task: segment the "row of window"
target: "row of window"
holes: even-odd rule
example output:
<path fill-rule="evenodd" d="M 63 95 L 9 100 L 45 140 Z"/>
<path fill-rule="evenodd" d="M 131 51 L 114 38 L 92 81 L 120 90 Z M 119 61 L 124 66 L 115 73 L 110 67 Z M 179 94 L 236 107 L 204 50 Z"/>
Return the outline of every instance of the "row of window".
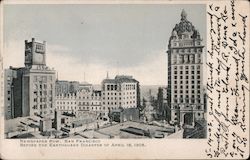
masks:
<path fill-rule="evenodd" d="M 128 104 L 132 104 L 136 102 L 134 101 L 126 101 L 128 102 L 123 102 L 123 104 L 123 105 Z M 117 105 L 117 102 L 107 102 L 107 105 Z M 103 105 L 105 105 L 105 102 L 103 102 Z M 120 102 L 119 103 L 120 106 L 122 103 Z"/>
<path fill-rule="evenodd" d="M 136 85 L 134 84 L 127 84 L 123 86 L 122 86 L 124 90 L 135 90 L 136 89 Z M 113 84 L 109 85 L 106 85 L 106 90 L 111 91 L 115 91 L 119 88 L 118 87 L 117 85 L 111 85 Z"/>
<path fill-rule="evenodd" d="M 193 103 L 198 102 L 196 103 L 201 103 L 201 100 L 199 99 L 198 98 L 196 102 L 195 99 L 179 99 L 179 102 L 177 98 L 175 100 L 174 98 L 174 103 Z"/>
<path fill-rule="evenodd" d="M 180 69 L 179 74 L 183 74 L 184 73 L 189 74 L 190 73 L 189 70 L 186 70 L 185 72 L 181 70 Z M 175 76 L 177 74 L 179 73 L 176 71 L 174 71 Z M 192 71 L 190 72 L 193 74 L 196 72 Z M 197 69 L 197 73 L 200 73 L 199 69 L 198 71 Z"/>
<path fill-rule="evenodd" d="M 181 75 L 179 77 L 180 79 L 184 79 L 182 78 L 185 76 Z M 192 77 L 194 75 L 194 71 L 191 72 L 192 76 L 191 74 Z M 174 79 L 177 79 L 177 75 L 176 76 L 175 74 Z M 190 78 L 188 77 L 190 76 L 186 75 L 186 79 Z M 200 74 L 200 71 L 197 71 L 197 74 Z M 198 76 L 197 77 L 198 79 Z M 199 77 L 200 79 L 200 76 Z"/>
<path fill-rule="evenodd" d="M 49 76 L 34 76 L 33 81 L 36 82 L 41 82 L 42 81 L 43 82 L 52 81 L 52 79 L 53 79 L 51 75 Z"/>
<path fill-rule="evenodd" d="M 195 114 L 198 116 L 199 118 L 201 115 L 199 112 Z M 175 114 L 176 115 L 177 115 L 176 111 Z"/>
<path fill-rule="evenodd" d="M 68 107 L 64 106 L 59 106 L 61 107 L 57 107 L 57 109 L 64 110 L 74 110 L 72 109 L 77 110 L 77 107 L 74 107 L 70 106 L 72 107 L 66 106 Z M 103 108 L 97 107 L 78 107 L 79 110 L 87 110 L 91 109 L 94 110 L 95 109 L 96 110 L 101 109 Z"/>
<path fill-rule="evenodd" d="M 188 48 L 184 49 L 173 49 L 173 53 L 189 53 L 202 52 L 202 48 Z"/>
<path fill-rule="evenodd" d="M 112 90 L 110 91 L 117 90 L 117 85 L 106 85 L 106 89 L 109 91 Z"/>
<path fill-rule="evenodd" d="M 110 110 L 118 109 L 118 107 L 91 107 L 87 106 L 87 107 L 84 106 L 80 107 L 82 106 L 78 107 L 74 107 L 70 106 L 72 107 L 66 106 L 60 106 L 58 107 L 57 108 L 57 109 L 62 110 L 66 110 L 70 111 L 75 110 L 105 110 L 112 109 Z M 125 108 L 132 108 L 134 107 L 135 109 L 135 106 L 128 106 Z"/>
<path fill-rule="evenodd" d="M 52 96 L 52 90 L 47 90 L 49 91 L 45 90 L 43 91 L 35 91 L 33 92 L 35 96 L 48 96 L 46 95 Z"/>
<path fill-rule="evenodd" d="M 172 58 L 173 62 L 173 63 L 177 63 L 177 59 L 178 57 L 178 62 L 181 63 L 194 63 L 195 61 L 195 55 L 193 54 L 189 54 L 191 55 L 188 54 L 186 55 L 173 55 L 173 60 Z"/>
<path fill-rule="evenodd" d="M 125 94 L 130 95 L 135 94 L 135 92 L 124 92 L 123 95 L 127 95 Z M 114 93 L 112 92 L 107 92 L 107 95 L 118 95 L 115 91 Z M 105 95 L 105 92 L 103 92 L 103 95 Z M 120 95 L 122 95 L 120 91 L 119 94 Z"/>
<path fill-rule="evenodd" d="M 200 110 L 201 108 L 201 106 L 200 105 L 196 105 L 195 108 L 192 109 L 196 109 Z M 180 108 L 176 105 L 171 107 L 174 109 L 176 109 Z M 189 105 L 185 105 L 186 108 L 189 108 L 191 106 Z"/>
<path fill-rule="evenodd" d="M 136 86 L 135 84 L 126 84 L 124 88 L 126 90 L 135 90 Z"/>
<path fill-rule="evenodd" d="M 112 109 L 110 110 L 118 109 L 118 107 L 88 107 L 90 106 L 84 107 L 86 106 L 80 107 L 82 106 L 78 107 L 74 107 L 70 106 L 72 107 L 66 106 L 59 106 L 61 107 L 57 107 L 57 109 L 62 110 L 101 110 Z M 126 108 L 132 107 L 131 108 L 136 106 L 130 106 Z"/>
<path fill-rule="evenodd" d="M 47 104 L 45 104 L 41 105 L 43 104 L 39 105 L 39 108 L 38 107 L 38 105 L 34 105 L 33 108 L 34 109 L 46 109 L 48 108 Z M 49 104 L 49 107 L 52 108 L 52 104 Z"/>
<path fill-rule="evenodd" d="M 97 110 L 100 109 L 101 111 L 101 109 L 105 110 L 105 107 L 90 107 L 86 106 L 88 107 L 78 107 L 78 110 L 88 110 L 90 109 L 95 110 L 93 109 Z M 77 107 L 74 107 L 70 106 L 72 107 L 66 106 L 61 106 L 56 108 L 59 108 L 57 109 L 64 110 L 77 110 Z"/>
<path fill-rule="evenodd" d="M 182 89 L 184 88 L 183 85 L 180 85 L 179 88 Z M 196 87 L 193 85 L 191 85 L 191 88 L 194 89 Z M 189 85 L 186 85 L 186 89 L 189 89 Z M 200 85 L 197 85 L 197 89 L 200 89 Z M 177 85 L 176 86 L 175 84 L 174 89 L 177 89 Z"/>
<path fill-rule="evenodd" d="M 180 44 L 178 46 L 181 46 L 179 47 L 186 46 L 193 46 L 193 42 L 191 41 L 187 41 L 189 42 L 180 43 L 174 43 L 174 46 L 177 46 L 177 44 Z"/>
<path fill-rule="evenodd" d="M 179 94 L 179 98 L 183 98 L 183 97 L 187 98 L 193 98 L 194 100 L 195 96 L 196 95 L 192 94 L 191 97 L 188 96 L 190 95 L 180 95 Z M 200 95 L 197 95 L 196 98 L 200 99 Z M 175 94 L 174 97 L 177 98 L 178 96 L 178 95 Z"/>
<path fill-rule="evenodd" d="M 48 111 L 50 112 L 44 111 L 40 111 L 39 114 L 37 113 L 39 112 L 34 112 L 34 115 L 37 115 L 41 114 L 39 115 L 48 114 L 50 113 L 48 112 L 53 113 L 53 110 Z"/>
<path fill-rule="evenodd" d="M 90 105 L 88 104 L 95 105 L 101 105 L 101 102 L 94 102 L 96 103 L 92 102 L 91 103 L 89 102 L 79 102 L 79 105 Z"/>
<path fill-rule="evenodd" d="M 119 98 L 120 101 L 122 99 L 122 97 L 107 97 L 107 100 L 117 100 Z M 129 96 L 127 97 L 123 97 L 123 99 L 135 99 L 135 96 Z M 103 97 L 103 100 L 105 100 L 105 97 Z"/>
<path fill-rule="evenodd" d="M 33 85 L 33 89 L 36 90 L 46 90 L 47 88 L 48 85 L 49 87 L 49 89 L 53 89 L 53 85 L 51 84 L 38 84 L 34 83 Z"/>
<path fill-rule="evenodd" d="M 46 97 L 44 98 L 34 98 L 34 102 L 52 102 L 52 97 Z"/>
<path fill-rule="evenodd" d="M 36 44 L 36 50 L 44 50 L 44 45 L 42 45 Z"/>
<path fill-rule="evenodd" d="M 60 104 L 76 104 L 76 102 L 60 102 L 58 101 L 55 103 Z"/>
<path fill-rule="evenodd" d="M 196 68 L 198 71 L 200 69 L 200 65 L 195 65 L 197 66 L 191 65 L 186 65 L 185 68 L 186 70 L 190 68 L 193 70 Z M 177 70 L 179 68 L 181 70 L 185 67 L 183 65 L 181 66 L 174 66 L 174 70 Z"/>
<path fill-rule="evenodd" d="M 195 81 L 194 80 L 190 81 L 191 82 L 191 84 L 195 84 Z M 197 84 L 200 84 L 200 80 L 196 81 L 197 82 Z M 177 84 L 177 81 L 175 79 L 174 84 Z M 186 84 L 189 84 L 189 81 L 188 80 L 186 81 Z M 180 81 L 180 84 L 183 84 L 183 81 Z M 198 77 L 197 77 L 198 78 Z M 187 79 L 188 79 L 188 78 Z"/>
<path fill-rule="evenodd" d="M 191 90 L 191 93 L 194 94 L 195 92 L 195 90 Z M 174 92 L 176 95 L 178 90 L 175 90 L 174 89 Z M 180 91 L 178 92 L 182 94 L 183 92 L 183 90 L 179 90 Z M 189 90 L 186 90 L 185 93 L 188 94 L 189 92 Z M 197 90 L 197 94 L 200 94 L 200 90 Z"/>
<path fill-rule="evenodd" d="M 78 97 L 72 96 L 68 97 L 62 96 L 57 96 L 57 99 L 65 99 L 63 100 L 67 99 L 71 100 L 69 99 L 74 100 L 78 98 L 81 99 L 87 99 L 96 100 L 100 100 L 101 97 Z"/>
<path fill-rule="evenodd" d="M 80 102 L 77 104 L 82 105 L 90 105 L 88 104 L 95 105 L 99 105 L 102 103 L 100 102 Z M 76 106 L 77 102 L 58 102 L 57 100 L 56 104 L 60 105 L 59 104 L 63 105 L 62 104 L 64 105 L 67 104 L 67 105 L 71 104 L 71 105 L 75 104 Z"/>
<path fill-rule="evenodd" d="M 86 96 L 85 98 L 85 96 L 81 97 L 80 95 L 79 99 L 100 99 L 100 96 L 96 97 L 91 96 L 91 97 Z"/>
<path fill-rule="evenodd" d="M 79 105 L 90 105 L 88 104 L 95 105 L 101 105 L 101 102 L 94 102 L 96 103 L 92 102 L 91 103 L 89 102 L 79 102 Z M 126 104 L 132 104 L 136 102 L 134 101 L 126 101 L 128 102 L 123 102 L 124 106 Z M 116 102 L 107 102 L 108 105 L 117 105 L 118 103 Z M 58 106 L 60 103 L 61 105 L 64 104 L 62 105 L 68 104 L 68 105 L 71 103 L 67 102 L 68 103 L 62 102 L 57 102 Z M 76 106 L 76 102 L 71 102 L 72 106 L 74 103 Z M 123 103 L 119 102 L 119 104 L 120 105 Z M 103 105 L 105 105 L 105 102 L 103 102 Z"/>

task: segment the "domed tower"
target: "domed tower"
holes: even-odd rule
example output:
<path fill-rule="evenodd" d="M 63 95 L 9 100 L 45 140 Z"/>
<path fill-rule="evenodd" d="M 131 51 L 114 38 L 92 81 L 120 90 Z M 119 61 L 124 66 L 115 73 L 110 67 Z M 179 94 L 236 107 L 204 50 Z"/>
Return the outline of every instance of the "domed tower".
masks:
<path fill-rule="evenodd" d="M 179 23 L 175 25 L 172 31 L 172 34 L 169 40 L 167 55 L 168 53 L 168 105 L 170 108 L 170 112 L 171 121 L 177 124 L 184 125 L 193 125 L 196 120 L 204 119 L 204 103 L 202 82 L 203 80 L 202 69 L 203 63 L 202 59 L 203 55 L 203 49 L 202 40 L 199 31 L 195 28 L 191 22 L 187 20 L 187 13 L 182 9 L 181 15 L 181 19 Z"/>

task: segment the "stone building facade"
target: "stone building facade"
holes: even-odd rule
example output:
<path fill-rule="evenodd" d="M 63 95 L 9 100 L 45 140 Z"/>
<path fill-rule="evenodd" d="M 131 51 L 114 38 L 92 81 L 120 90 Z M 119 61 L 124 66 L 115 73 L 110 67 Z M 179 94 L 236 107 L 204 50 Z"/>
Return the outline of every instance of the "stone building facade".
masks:
<path fill-rule="evenodd" d="M 203 66 L 204 46 L 202 43 L 202 39 L 199 32 L 187 18 L 187 13 L 183 10 L 181 14 L 181 20 L 173 29 L 172 34 L 169 40 L 167 55 L 168 53 L 168 83 L 167 92 L 168 98 L 167 102 L 169 107 L 171 111 L 171 121 L 177 123 L 181 125 L 185 124 L 190 125 L 194 125 L 194 122 L 204 118 L 204 104 L 203 75 Z"/>
<path fill-rule="evenodd" d="M 78 91 L 74 93 L 70 93 L 60 94 L 56 96 L 56 106 L 57 110 L 61 112 L 61 113 L 66 112 L 75 114 L 78 118 L 79 117 L 85 113 L 90 113 L 94 114 L 98 116 L 100 113 L 105 112 L 102 110 L 101 101 L 101 91 L 94 90 L 90 90 L 85 88 L 83 89 L 79 89 Z"/>
<path fill-rule="evenodd" d="M 33 37 L 31 42 L 25 41 L 25 67 L 26 69 L 23 74 L 23 103 L 24 107 L 23 112 L 23 116 L 34 115 L 39 115 L 43 117 L 51 116 L 52 117 L 54 116 L 55 102 L 55 82 L 56 78 L 55 74 L 55 70 L 49 68 L 46 64 L 46 42 L 41 43 L 36 41 Z"/>
<path fill-rule="evenodd" d="M 68 92 L 69 93 L 63 93 L 57 94 L 56 99 L 56 107 L 58 111 L 72 113 L 79 117 L 85 113 L 93 114 L 97 117 L 103 118 L 104 117 L 108 118 L 108 113 L 115 109 L 122 108 L 136 108 L 140 101 L 140 97 L 138 89 L 139 89 L 139 82 L 135 80 L 132 76 L 116 76 L 115 79 L 111 79 L 107 78 L 102 81 L 102 85 L 101 90 L 95 90 L 91 84 L 87 83 L 80 83 L 79 88 L 76 92 L 72 93 Z"/>
<path fill-rule="evenodd" d="M 6 99 L 5 104 L 8 114 L 5 118 L 9 118 L 24 117 L 28 116 L 53 117 L 53 113 L 55 108 L 55 71 L 46 66 L 46 42 L 41 43 L 36 41 L 33 37 L 31 42 L 25 41 L 25 67 L 17 68 L 10 67 L 9 69 L 5 70 L 5 95 Z M 11 117 L 9 115 L 9 110 L 11 113 Z"/>
<path fill-rule="evenodd" d="M 107 78 L 102 81 L 102 105 L 104 110 L 106 110 L 106 113 L 110 110 L 121 108 L 136 108 L 140 102 L 139 89 L 139 82 L 136 80 L 131 76 L 118 75 L 113 79 Z"/>

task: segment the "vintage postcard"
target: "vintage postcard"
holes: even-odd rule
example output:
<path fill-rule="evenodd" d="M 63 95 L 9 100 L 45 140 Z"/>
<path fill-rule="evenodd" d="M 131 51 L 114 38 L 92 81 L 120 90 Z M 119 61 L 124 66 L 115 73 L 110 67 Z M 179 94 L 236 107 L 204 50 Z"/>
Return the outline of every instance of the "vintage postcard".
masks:
<path fill-rule="evenodd" d="M 153 1 L 147 0 L 136 1 L 109 0 L 99 1 L 63 0 L 59 1 L 47 0 L 43 1 L 25 0 L 21 1 L 11 0 L 3 0 L 1 4 L 1 63 L 1 134 L 0 153 L 1 159 L 247 159 L 249 155 L 249 55 L 249 2 L 244 0 L 206 1 Z"/>

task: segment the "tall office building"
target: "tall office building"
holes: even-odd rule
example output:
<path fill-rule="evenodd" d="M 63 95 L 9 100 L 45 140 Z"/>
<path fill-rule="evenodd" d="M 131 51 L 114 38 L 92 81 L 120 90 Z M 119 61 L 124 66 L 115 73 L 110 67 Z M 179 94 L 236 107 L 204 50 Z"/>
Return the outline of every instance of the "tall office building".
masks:
<path fill-rule="evenodd" d="M 55 70 L 50 69 L 46 64 L 46 42 L 41 43 L 36 41 L 33 37 L 31 42 L 25 41 L 25 66 L 26 70 L 23 74 L 23 106 L 24 104 L 23 111 L 23 116 L 34 115 L 39 115 L 43 117 L 49 115 L 54 115 L 55 103 Z"/>
<path fill-rule="evenodd" d="M 55 104 L 55 71 L 46 66 L 46 45 L 45 41 L 42 43 L 38 42 L 37 43 L 33 37 L 31 42 L 25 41 L 25 67 L 17 68 L 10 67 L 9 69 L 5 70 L 5 93 L 6 101 L 5 99 L 6 111 L 6 118 L 12 118 L 29 116 L 38 115 L 36 116 L 47 117 L 51 115 L 52 118 L 54 114 Z"/>
<path fill-rule="evenodd" d="M 17 79 L 17 71 L 11 68 L 9 69 L 5 69 L 4 74 L 4 92 L 5 96 L 4 97 L 5 115 L 5 119 L 10 119 L 14 118 L 14 117 L 16 113 L 14 111 L 14 105 L 13 100 L 14 96 L 13 81 L 16 77 Z"/>
<path fill-rule="evenodd" d="M 167 55 L 168 53 L 168 86 L 167 90 L 168 98 L 168 107 L 170 107 L 171 113 L 171 121 L 181 125 L 185 124 L 190 125 L 194 125 L 194 122 L 204 118 L 204 106 L 203 79 L 202 70 L 203 72 L 203 62 L 202 57 L 204 56 L 203 51 L 204 46 L 202 44 L 202 40 L 198 31 L 191 22 L 187 20 L 187 14 L 183 9 L 181 15 L 181 20 L 173 29 L 172 34 L 169 40 Z"/>
<path fill-rule="evenodd" d="M 108 111 L 111 110 L 121 108 L 136 108 L 140 102 L 139 82 L 136 80 L 131 76 L 117 75 L 113 80 L 108 77 L 102 81 L 102 102 L 103 110 L 106 110 L 105 115 L 107 115 Z"/>

